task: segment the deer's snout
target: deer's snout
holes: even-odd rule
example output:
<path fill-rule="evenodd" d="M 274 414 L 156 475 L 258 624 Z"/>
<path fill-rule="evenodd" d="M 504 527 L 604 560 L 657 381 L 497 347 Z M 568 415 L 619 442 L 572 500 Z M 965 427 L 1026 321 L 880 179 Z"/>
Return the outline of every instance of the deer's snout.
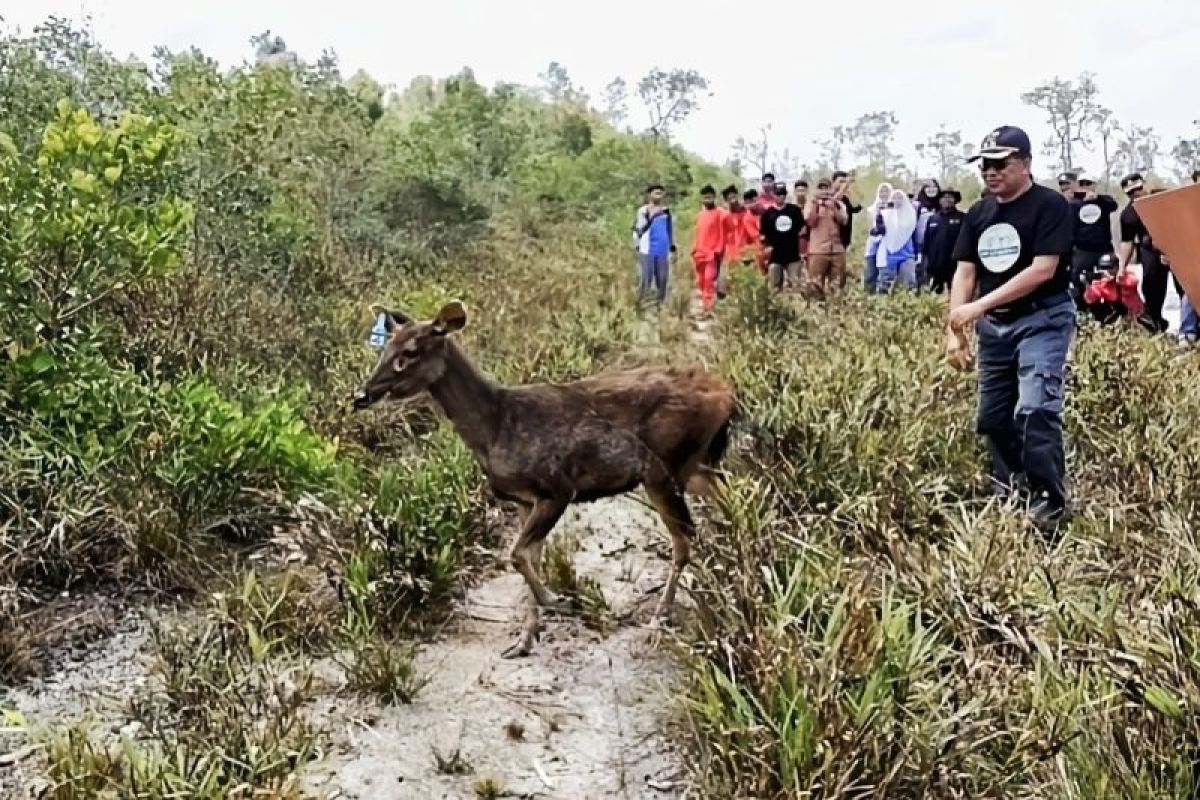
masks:
<path fill-rule="evenodd" d="M 359 410 L 367 408 L 371 405 L 371 401 L 366 391 L 364 390 L 360 390 L 352 396 L 351 403 L 354 409 Z"/>

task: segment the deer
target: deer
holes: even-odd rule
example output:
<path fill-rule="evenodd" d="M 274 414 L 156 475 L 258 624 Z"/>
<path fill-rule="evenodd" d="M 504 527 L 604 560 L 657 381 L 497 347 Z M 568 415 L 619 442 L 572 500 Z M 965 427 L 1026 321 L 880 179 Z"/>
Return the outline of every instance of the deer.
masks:
<path fill-rule="evenodd" d="M 671 567 L 651 623 L 656 628 L 670 619 L 681 574 L 690 560 L 696 529 L 684 492 L 711 498 L 725 478 L 719 464 L 727 451 L 736 398 L 726 381 L 703 368 L 638 367 L 611 371 L 571 382 L 506 385 L 481 372 L 451 335 L 467 326 L 467 308 L 458 300 L 446 303 L 432 320 L 419 322 L 400 312 L 373 304 L 371 313 L 382 318 L 387 335 L 373 371 L 351 401 L 355 409 L 366 409 L 382 399 L 406 400 L 428 392 L 479 463 L 494 496 L 516 504 L 521 527 L 509 554 L 510 565 L 524 578 L 526 611 L 517 641 L 500 654 L 507 659 L 530 655 L 541 630 L 541 610 L 565 611 L 570 605 L 551 592 L 540 578 L 543 544 L 569 506 L 620 495 L 642 487 L 671 537 Z"/>

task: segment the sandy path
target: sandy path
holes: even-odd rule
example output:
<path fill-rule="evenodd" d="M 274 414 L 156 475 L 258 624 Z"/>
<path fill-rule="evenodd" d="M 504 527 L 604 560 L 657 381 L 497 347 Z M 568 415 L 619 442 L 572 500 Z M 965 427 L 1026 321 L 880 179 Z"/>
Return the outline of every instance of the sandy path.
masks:
<path fill-rule="evenodd" d="M 412 705 L 381 710 L 371 726 L 345 725 L 335 736 L 346 753 L 332 756 L 315 772 L 311 785 L 324 796 L 379 800 L 475 798 L 475 781 L 495 779 L 508 797 L 571 798 L 677 798 L 684 771 L 681 754 L 667 728 L 674 710 L 671 684 L 677 673 L 662 649 L 653 648 L 651 633 L 636 622 L 647 620 L 657 596 L 645 594 L 664 580 L 668 563 L 654 553 L 666 540 L 658 519 L 635 495 L 572 507 L 550 538 L 576 536 L 581 546 L 574 559 L 579 575 L 596 579 L 616 616 L 636 608 L 635 620 L 606 636 L 587 628 L 578 618 L 547 615 L 540 645 L 526 659 L 502 660 L 498 653 L 515 639 L 523 581 L 507 569 L 471 591 L 457 610 L 454 628 L 426 647 L 418 663 L 433 679 Z M 468 774 L 442 775 L 435 764 L 434 747 L 446 758 L 458 751 Z M 515 724 L 523 734 L 514 740 L 506 730 Z"/>

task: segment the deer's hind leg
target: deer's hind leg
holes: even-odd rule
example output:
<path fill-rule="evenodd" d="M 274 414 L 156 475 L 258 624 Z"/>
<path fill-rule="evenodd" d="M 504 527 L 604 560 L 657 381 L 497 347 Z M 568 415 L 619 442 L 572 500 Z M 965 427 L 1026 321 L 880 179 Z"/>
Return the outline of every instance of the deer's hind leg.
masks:
<path fill-rule="evenodd" d="M 531 650 L 541 625 L 541 607 L 557 607 L 559 600 L 545 586 L 540 577 L 542 549 L 544 541 L 570 503 L 566 499 L 542 499 L 537 501 L 525 517 L 520 534 L 511 551 L 511 563 L 525 580 L 527 588 L 525 619 L 517 642 L 503 652 L 503 657 L 510 658 L 527 655 Z"/>

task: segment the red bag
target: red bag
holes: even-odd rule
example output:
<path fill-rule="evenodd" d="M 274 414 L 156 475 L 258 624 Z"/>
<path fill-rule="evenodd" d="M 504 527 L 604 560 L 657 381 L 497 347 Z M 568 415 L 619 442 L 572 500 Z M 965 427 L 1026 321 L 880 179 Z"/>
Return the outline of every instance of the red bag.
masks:
<path fill-rule="evenodd" d="M 1084 291 L 1084 301 L 1090 305 L 1104 303 L 1122 306 L 1127 316 L 1135 319 L 1141 316 L 1144 310 L 1144 304 L 1138 292 L 1138 280 L 1136 275 L 1128 271 L 1117 277 L 1105 275 L 1092 281 Z"/>

